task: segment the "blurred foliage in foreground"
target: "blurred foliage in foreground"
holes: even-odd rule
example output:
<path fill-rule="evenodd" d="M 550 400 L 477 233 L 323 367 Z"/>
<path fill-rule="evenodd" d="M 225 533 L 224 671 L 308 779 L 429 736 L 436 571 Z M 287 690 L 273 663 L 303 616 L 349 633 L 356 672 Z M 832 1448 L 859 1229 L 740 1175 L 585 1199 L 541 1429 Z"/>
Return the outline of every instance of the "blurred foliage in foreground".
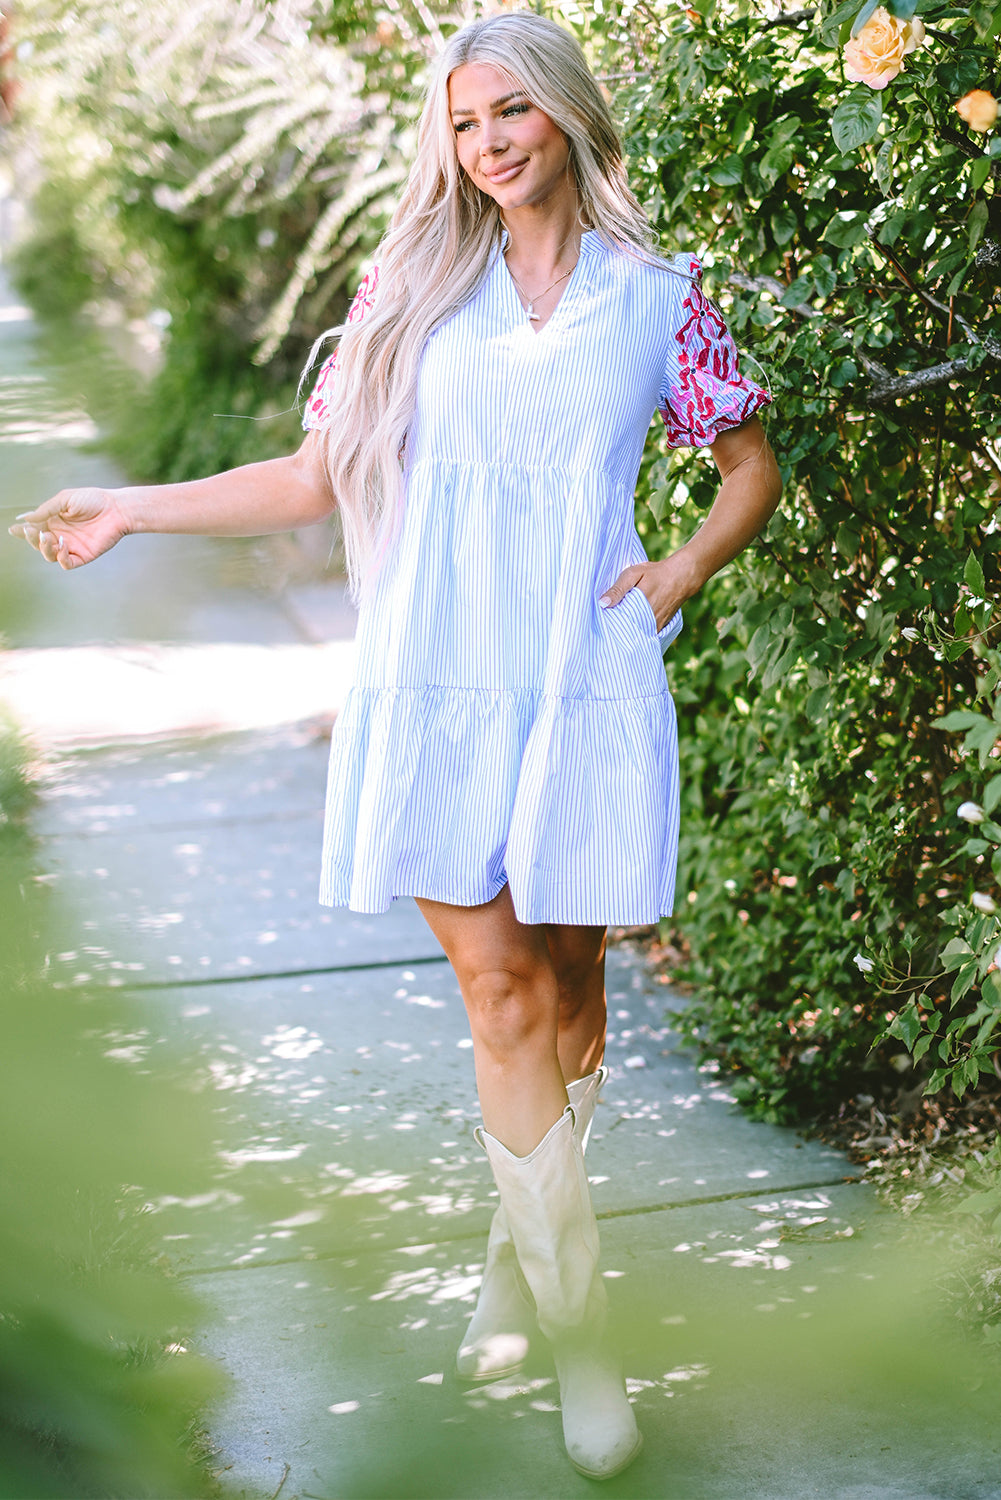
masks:
<path fill-rule="evenodd" d="M 58 918 L 49 892 L 32 878 L 32 850 L 20 819 L 30 800 L 16 739 L 5 730 L 0 735 L 0 1022 L 0 1136 L 4 1164 L 0 1180 L 0 1496 L 23 1500 L 77 1497 L 210 1496 L 217 1488 L 198 1454 L 198 1415 L 218 1381 L 185 1347 L 194 1316 L 193 1304 L 159 1262 L 146 1203 L 155 1193 L 191 1193 L 201 1183 L 208 1123 L 191 1095 L 127 1064 L 129 1020 L 121 994 L 52 987 L 39 978 L 45 947 L 55 941 Z"/>
<path fill-rule="evenodd" d="M 997 399 L 1001 141 L 983 112 L 997 68 L 1001 7 L 891 0 L 889 12 L 852 0 L 804 11 L 741 0 L 609 0 L 598 9 L 562 0 L 547 7 L 584 39 L 624 125 L 633 181 L 669 249 L 695 250 L 751 362 L 775 393 L 768 431 L 786 475 L 786 501 L 766 536 L 694 603 L 669 665 L 685 730 L 682 902 L 674 925 L 698 991 L 686 1021 L 696 1040 L 735 1072 L 739 1095 L 760 1114 L 785 1119 L 827 1108 L 853 1090 L 969 1090 L 997 1070 L 1001 1018 L 996 885 L 1001 876 L 995 737 L 1001 718 L 996 650 L 1001 403 Z M 22 121 L 46 177 L 37 207 L 41 235 L 22 262 L 45 290 L 46 236 L 80 273 L 70 283 L 162 305 L 171 320 L 165 363 L 129 457 L 136 471 L 171 479 L 287 446 L 294 423 L 207 422 L 208 412 L 260 414 L 287 406 L 299 360 L 317 332 L 341 314 L 357 261 L 375 244 L 410 151 L 411 92 L 445 22 L 439 5 L 287 1 L 278 7 L 207 0 L 185 23 L 163 5 L 24 0 Z M 639 526 L 655 555 L 691 532 L 710 501 L 716 475 L 707 455 L 668 454 L 653 435 L 638 499 Z M 880 87 L 845 75 L 845 46 L 862 47 L 867 25 L 901 41 Z M 977 129 L 955 107 L 974 90 L 981 94 Z M 977 828 L 956 818 L 965 801 L 981 810 Z"/>

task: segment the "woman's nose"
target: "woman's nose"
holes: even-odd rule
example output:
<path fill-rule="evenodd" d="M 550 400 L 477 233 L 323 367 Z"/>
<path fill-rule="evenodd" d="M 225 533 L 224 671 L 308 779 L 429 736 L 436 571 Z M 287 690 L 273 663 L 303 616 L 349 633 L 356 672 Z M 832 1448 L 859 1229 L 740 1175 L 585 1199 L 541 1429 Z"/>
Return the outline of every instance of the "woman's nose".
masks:
<path fill-rule="evenodd" d="M 495 122 L 486 122 L 481 130 L 480 143 L 480 151 L 484 156 L 497 154 L 507 147 L 503 131 L 499 124 Z"/>

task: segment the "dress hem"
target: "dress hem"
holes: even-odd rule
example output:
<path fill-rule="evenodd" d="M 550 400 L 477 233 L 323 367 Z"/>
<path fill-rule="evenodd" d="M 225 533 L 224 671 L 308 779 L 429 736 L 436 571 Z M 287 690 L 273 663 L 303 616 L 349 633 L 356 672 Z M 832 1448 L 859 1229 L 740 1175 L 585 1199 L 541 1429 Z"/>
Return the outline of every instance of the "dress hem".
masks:
<path fill-rule="evenodd" d="M 539 925 L 548 924 L 572 926 L 633 927 L 648 926 L 673 915 L 674 904 L 672 891 L 671 899 L 667 904 L 656 903 L 642 913 L 618 912 L 608 916 L 589 915 L 569 917 L 546 908 L 541 913 L 522 915 L 515 901 L 515 915 L 523 925 Z M 497 885 L 490 895 L 466 902 L 444 899 L 441 894 L 432 895 L 422 891 L 400 890 L 391 895 L 383 906 L 373 901 L 356 905 L 350 898 L 341 900 L 321 892 L 319 904 L 329 909 L 345 909 L 361 915 L 386 915 L 396 901 L 403 899 L 423 899 L 445 905 L 474 907 L 487 904 L 496 898 L 509 882 L 505 880 Z"/>

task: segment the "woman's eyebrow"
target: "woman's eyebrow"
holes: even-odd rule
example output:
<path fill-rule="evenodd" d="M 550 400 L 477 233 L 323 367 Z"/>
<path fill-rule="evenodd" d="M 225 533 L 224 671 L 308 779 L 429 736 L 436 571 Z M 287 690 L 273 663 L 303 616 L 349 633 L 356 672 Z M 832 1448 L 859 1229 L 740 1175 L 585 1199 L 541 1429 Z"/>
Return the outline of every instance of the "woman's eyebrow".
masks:
<path fill-rule="evenodd" d="M 516 90 L 492 102 L 489 106 L 491 110 L 495 110 L 514 99 L 525 97 L 523 90 Z M 451 112 L 453 117 L 466 116 L 471 116 L 476 113 L 474 110 L 466 108 L 454 108 Z"/>

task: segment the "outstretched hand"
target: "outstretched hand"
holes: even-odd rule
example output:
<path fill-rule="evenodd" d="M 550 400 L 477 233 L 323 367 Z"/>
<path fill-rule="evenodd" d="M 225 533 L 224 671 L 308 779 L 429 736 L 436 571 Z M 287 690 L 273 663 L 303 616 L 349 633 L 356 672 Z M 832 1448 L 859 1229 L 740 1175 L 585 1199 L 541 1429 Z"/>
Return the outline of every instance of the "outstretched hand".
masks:
<path fill-rule="evenodd" d="M 10 535 L 22 538 L 38 550 L 46 560 L 68 570 L 92 561 L 115 545 L 130 530 L 114 492 L 92 487 L 63 490 L 35 510 L 21 515 L 9 529 Z"/>

